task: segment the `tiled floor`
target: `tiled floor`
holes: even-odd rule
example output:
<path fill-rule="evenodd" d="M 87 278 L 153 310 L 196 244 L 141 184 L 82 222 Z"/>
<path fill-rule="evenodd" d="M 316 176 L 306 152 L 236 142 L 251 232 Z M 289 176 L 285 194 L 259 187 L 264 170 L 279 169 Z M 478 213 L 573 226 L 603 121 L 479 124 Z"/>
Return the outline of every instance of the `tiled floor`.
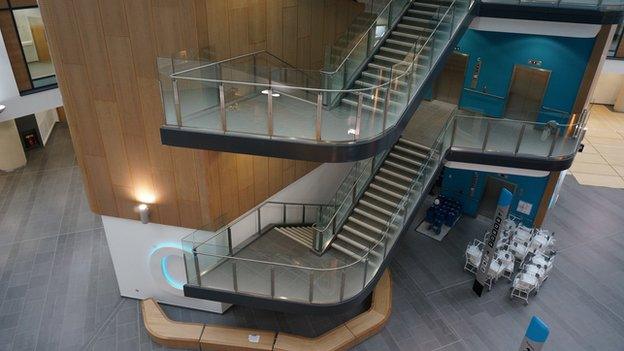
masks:
<path fill-rule="evenodd" d="M 545 227 L 557 232 L 559 252 L 552 275 L 528 307 L 508 300 L 508 283 L 499 283 L 480 300 L 470 292 L 473 277 L 463 271 L 463 252 L 468 241 L 481 234 L 488 223 L 464 217 L 457 228 L 441 243 L 417 234 L 412 230 L 398 243 L 400 249 L 390 266 L 393 276 L 393 313 L 386 327 L 378 334 L 358 346 L 355 350 L 483 350 L 496 351 L 517 349 L 525 327 L 532 315 L 540 315 L 551 327 L 551 336 L 543 350 L 580 350 L 621 351 L 624 339 L 624 190 L 579 185 L 571 176 L 564 183 L 559 202 L 548 216 Z M 119 297 L 112 264 L 99 218 L 88 210 L 65 126 L 56 125 L 49 147 L 29 154 L 30 164 L 18 173 L 0 175 L 0 327 L 0 350 L 162 350 L 151 341 L 143 328 L 137 301 Z M 223 315 L 165 306 L 165 310 L 172 319 L 245 326 L 313 335 L 319 334 L 349 316 L 307 316 L 283 314 L 235 306 Z"/>
<path fill-rule="evenodd" d="M 579 183 L 586 185 L 601 186 L 615 188 L 624 188 L 624 113 L 614 112 L 611 106 L 599 105 L 593 105 L 588 123 L 588 131 L 584 142 L 585 146 L 584 151 L 577 156 L 572 167 L 571 172 Z"/>

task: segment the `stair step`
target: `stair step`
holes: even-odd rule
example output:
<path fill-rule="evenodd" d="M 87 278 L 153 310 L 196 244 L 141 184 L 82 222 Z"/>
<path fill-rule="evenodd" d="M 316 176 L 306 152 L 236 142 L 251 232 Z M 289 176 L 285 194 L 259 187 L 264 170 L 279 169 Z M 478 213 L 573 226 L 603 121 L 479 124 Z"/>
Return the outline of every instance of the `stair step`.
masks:
<path fill-rule="evenodd" d="M 275 227 L 276 230 L 280 233 L 290 238 L 296 242 L 310 249 L 314 248 L 313 247 L 313 240 L 308 240 L 296 231 L 291 230 L 294 227 Z"/>
<path fill-rule="evenodd" d="M 422 166 L 423 163 L 417 160 L 415 160 L 411 158 L 403 156 L 393 151 L 393 152 L 390 153 L 390 156 L 404 162 L 417 166 Z"/>
<path fill-rule="evenodd" d="M 359 206 L 360 205 L 364 207 L 373 209 L 388 216 L 392 216 L 394 208 L 390 205 L 383 202 L 379 201 L 372 197 L 366 196 L 366 193 L 359 202 Z"/>
<path fill-rule="evenodd" d="M 399 145 L 395 145 L 395 146 L 392 151 L 396 150 L 411 156 L 421 159 L 425 159 L 429 156 L 426 154 L 424 154 L 420 152 L 415 151 L 410 148 Z"/>
<path fill-rule="evenodd" d="M 374 179 L 385 184 L 392 186 L 396 188 L 404 191 L 408 191 L 409 189 L 408 187 L 395 181 L 390 179 L 385 176 L 379 175 L 375 175 Z"/>
<path fill-rule="evenodd" d="M 398 201 L 394 198 L 387 198 L 388 194 L 387 194 L 376 189 L 370 188 L 365 192 L 365 195 L 370 197 L 375 200 L 380 202 L 394 209 L 398 205 Z"/>
<path fill-rule="evenodd" d="M 331 247 L 355 259 L 356 260 L 360 260 L 366 252 L 356 248 L 355 248 L 349 244 L 343 241 L 335 240 L 336 241 L 332 242 Z"/>
<path fill-rule="evenodd" d="M 380 169 L 380 172 L 391 176 L 402 180 L 409 183 L 413 180 L 409 177 L 399 173 L 393 170 L 388 167 L 384 166 L 383 165 Z"/>
<path fill-rule="evenodd" d="M 428 153 L 431 151 L 431 148 L 421 144 L 415 142 L 404 138 L 400 138 L 399 141 L 399 143 L 405 144 L 417 149 L 419 149 Z"/>
<path fill-rule="evenodd" d="M 343 226 L 343 230 L 359 237 L 373 244 L 378 242 L 382 237 L 379 233 L 373 232 L 366 228 L 352 221 L 349 221 Z"/>
<path fill-rule="evenodd" d="M 361 215 L 383 226 L 387 225 L 390 216 L 386 214 L 384 214 L 371 208 L 369 208 L 363 206 L 363 207 L 359 208 L 357 207 L 353 209 L 354 213 L 360 214 Z"/>
<path fill-rule="evenodd" d="M 393 68 L 392 66 L 388 66 L 380 63 L 381 62 L 369 62 L 368 67 L 380 70 L 387 71 L 393 70 L 393 74 L 403 74 L 407 71 L 397 68 Z"/>
<path fill-rule="evenodd" d="M 427 33 L 428 36 L 431 32 L 433 32 L 433 29 L 429 28 L 416 26 L 410 24 L 402 23 L 397 24 L 397 28 L 419 33 Z"/>
<path fill-rule="evenodd" d="M 413 175 L 414 177 L 419 175 L 420 174 L 418 170 L 413 168 L 406 167 L 406 166 L 391 160 L 385 160 L 383 165 L 389 165 L 396 168 L 409 173 Z"/>
<path fill-rule="evenodd" d="M 395 30 L 391 32 L 393 33 L 391 34 L 401 37 L 408 38 L 416 40 L 417 40 L 422 37 L 419 35 L 414 34 L 396 30 Z"/>
<path fill-rule="evenodd" d="M 385 235 L 385 228 L 381 228 L 382 225 L 367 218 L 359 214 L 355 213 L 348 218 L 349 221 L 351 221 L 372 232 L 381 235 Z"/>
<path fill-rule="evenodd" d="M 358 237 L 359 236 L 352 235 L 348 235 L 342 234 L 345 232 L 342 232 L 337 235 L 337 238 L 343 241 L 348 243 L 353 246 L 363 251 L 368 251 L 371 247 L 373 243 L 365 241 L 365 240 Z"/>
<path fill-rule="evenodd" d="M 371 183 L 370 186 L 372 188 L 388 195 L 394 197 L 394 198 L 399 200 L 403 198 L 403 194 L 400 194 L 394 191 L 386 189 L 386 188 L 377 184 L 373 183 Z"/>

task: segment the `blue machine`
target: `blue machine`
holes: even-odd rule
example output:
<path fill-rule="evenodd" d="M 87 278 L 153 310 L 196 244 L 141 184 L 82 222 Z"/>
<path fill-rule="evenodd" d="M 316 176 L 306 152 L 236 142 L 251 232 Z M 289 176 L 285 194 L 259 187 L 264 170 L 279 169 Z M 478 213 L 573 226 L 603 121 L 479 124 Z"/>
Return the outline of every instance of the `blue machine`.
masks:
<path fill-rule="evenodd" d="M 539 317 L 533 316 L 525 334 L 525 336 L 521 345 L 519 351 L 537 351 L 542 350 L 543 345 L 547 339 L 549 335 L 549 328 Z"/>
<path fill-rule="evenodd" d="M 435 200 L 433 205 L 427 210 L 425 220 L 429 225 L 428 229 L 439 235 L 443 225 L 451 227 L 455 224 L 462 212 L 462 210 L 460 202 L 442 195 L 440 195 Z"/>

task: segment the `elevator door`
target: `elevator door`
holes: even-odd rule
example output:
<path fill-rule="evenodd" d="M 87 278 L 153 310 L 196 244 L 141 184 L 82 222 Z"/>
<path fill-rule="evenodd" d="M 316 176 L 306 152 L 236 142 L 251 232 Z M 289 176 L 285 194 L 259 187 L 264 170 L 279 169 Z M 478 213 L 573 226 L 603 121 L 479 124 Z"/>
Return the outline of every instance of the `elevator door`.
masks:
<path fill-rule="evenodd" d="M 486 181 L 485 189 L 479 205 L 478 214 L 485 217 L 492 219 L 494 218 L 501 190 L 504 188 L 515 194 L 516 185 L 512 183 L 506 181 L 502 179 L 489 176 Z"/>
<path fill-rule="evenodd" d="M 458 105 L 461 96 L 468 62 L 469 55 L 457 52 L 453 52 L 449 57 L 442 72 L 434 84 L 434 88 L 433 95 L 434 99 Z"/>
<path fill-rule="evenodd" d="M 519 65 L 515 65 L 513 73 L 510 88 L 508 93 L 505 117 L 513 119 L 531 121 L 536 121 L 542 106 L 544 96 L 550 79 L 551 71 L 538 68 Z"/>

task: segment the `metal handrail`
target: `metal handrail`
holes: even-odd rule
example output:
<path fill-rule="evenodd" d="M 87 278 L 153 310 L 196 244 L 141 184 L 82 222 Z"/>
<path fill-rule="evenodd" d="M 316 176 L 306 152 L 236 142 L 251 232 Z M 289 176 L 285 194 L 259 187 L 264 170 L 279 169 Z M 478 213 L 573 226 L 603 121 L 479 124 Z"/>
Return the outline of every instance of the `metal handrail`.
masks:
<path fill-rule="evenodd" d="M 414 58 L 409 62 L 404 62 L 410 66 L 402 74 L 392 78 L 386 82 L 376 85 L 372 87 L 355 89 L 336 89 L 316 88 L 287 85 L 272 82 L 268 83 L 247 82 L 241 81 L 205 78 L 187 77 L 183 76 L 181 77 L 176 74 L 171 74 L 169 78 L 185 80 L 232 84 L 265 87 L 271 87 L 309 91 L 321 92 L 325 92 L 329 93 L 334 92 L 340 93 L 361 92 L 383 88 L 398 81 L 412 72 L 416 58 L 420 58 L 426 45 L 431 42 L 432 38 L 437 34 L 439 28 L 447 17 L 452 8 L 454 12 L 454 7 L 458 0 L 453 0 L 439 20 L 431 33 L 420 47 L 419 51 L 414 54 Z M 416 45 L 415 43 L 412 45 L 413 49 Z M 246 55 L 242 55 L 237 58 L 243 57 Z M 202 68 L 200 66 L 194 69 Z"/>
<path fill-rule="evenodd" d="M 253 208 L 249 210 L 231 222 L 214 231 L 214 235 L 198 244 L 193 243 L 194 249 L 202 245 L 211 240 L 222 233 L 227 231 L 230 228 L 246 219 L 255 212 L 259 211 L 263 207 L 270 204 L 290 206 L 320 207 L 328 206 L 326 204 L 306 203 L 287 202 L 273 201 L 266 201 L 259 204 Z M 182 239 L 183 241 L 187 238 L 192 236 L 199 231 L 203 229 L 198 229 L 187 235 Z"/>
<path fill-rule="evenodd" d="M 396 0 L 389 0 L 385 7 L 380 11 L 378 16 L 375 18 L 366 31 L 364 31 L 354 46 L 344 58 L 335 70 L 331 71 L 320 70 L 321 74 L 332 75 L 339 71 L 341 67 L 346 64 L 347 60 L 358 46 L 366 37 L 367 39 L 368 34 L 373 28 L 379 19 L 381 19 L 383 13 L 387 10 L 389 11 L 391 4 Z M 410 3 L 414 1 L 410 0 Z M 388 12 L 388 17 L 390 14 Z"/>

